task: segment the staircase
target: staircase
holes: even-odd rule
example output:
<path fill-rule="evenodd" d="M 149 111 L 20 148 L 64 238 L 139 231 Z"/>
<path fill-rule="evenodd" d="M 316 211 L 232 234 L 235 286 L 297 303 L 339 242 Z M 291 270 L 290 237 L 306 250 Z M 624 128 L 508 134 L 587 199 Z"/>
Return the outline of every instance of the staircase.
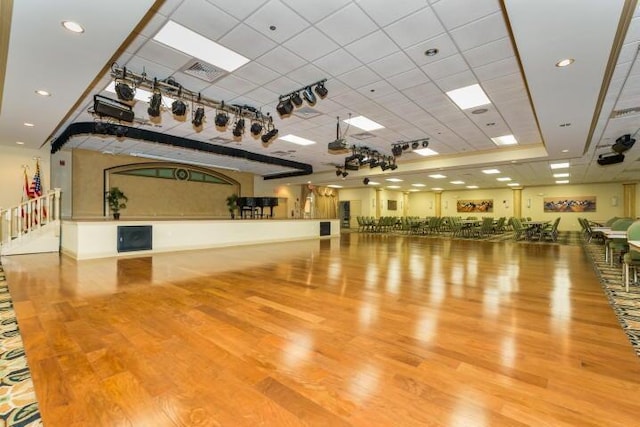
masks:
<path fill-rule="evenodd" d="M 58 252 L 60 247 L 60 189 L 55 189 L 39 197 L 28 200 L 8 209 L 0 209 L 0 256 L 50 252 Z"/>

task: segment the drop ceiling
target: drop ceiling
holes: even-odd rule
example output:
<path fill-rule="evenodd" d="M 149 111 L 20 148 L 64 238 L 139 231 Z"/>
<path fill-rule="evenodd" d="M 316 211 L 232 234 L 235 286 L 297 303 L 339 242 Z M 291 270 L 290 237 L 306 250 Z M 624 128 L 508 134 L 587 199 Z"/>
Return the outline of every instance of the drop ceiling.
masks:
<path fill-rule="evenodd" d="M 95 94 L 116 97 L 103 89 L 111 82 L 110 63 L 162 80 L 171 77 L 190 90 L 229 104 L 250 105 L 272 115 L 280 136 L 292 134 L 317 142 L 303 147 L 278 139 L 266 146 L 246 132 L 242 139 L 234 138 L 231 129 L 221 133 L 212 123 L 215 111 L 208 110 L 204 130 L 196 132 L 189 121 L 175 121 L 167 108 L 159 123 L 148 122 L 145 101 L 135 104 L 136 127 L 310 164 L 315 174 L 282 181 L 361 186 L 363 177 L 382 182 L 389 176 L 402 177 L 401 189 L 459 188 L 474 184 L 482 188 L 507 188 L 509 182 L 526 186 L 554 184 L 550 163 L 569 160 L 571 184 L 637 180 L 639 146 L 630 149 L 621 165 L 600 166 L 596 162 L 599 154 L 609 152 L 616 138 L 640 130 L 640 113 L 610 119 L 613 111 L 640 106 L 640 70 L 637 59 L 640 30 L 640 18 L 635 1 L 611 0 L 521 2 L 516 0 L 404 0 L 391 3 L 380 0 L 327 0 L 320 3 L 298 0 L 193 0 L 84 2 L 23 0 L 14 2 L 0 123 L 1 144 L 50 151 L 50 142 L 71 123 L 96 120 L 89 112 Z M 408 150 L 397 158 L 397 171 L 364 168 L 342 179 L 333 172 L 346 156 L 329 154 L 326 144 L 335 139 L 337 118 L 363 115 L 385 126 L 360 137 L 365 131 L 340 123 L 349 145 L 365 146 L 390 155 L 393 143 L 426 138 L 437 156 L 423 157 Z M 152 40 L 154 35 L 170 19 L 250 59 L 247 64 L 211 83 L 182 71 L 197 59 Z M 64 148 L 82 148 L 112 154 L 145 154 L 234 168 L 264 176 L 289 171 L 277 166 L 175 148 L 135 140 L 83 134 L 68 141 Z M 289 118 L 281 119 L 275 109 L 279 96 L 325 78 L 329 95 L 311 108 L 305 104 Z M 460 110 L 444 92 L 479 83 L 491 101 L 480 115 L 476 109 Z M 86 28 L 84 34 L 68 34 L 59 23 L 67 18 L 78 22 Z M 497 147 L 490 138 L 511 134 L 517 138 L 517 146 Z M 576 61 L 568 67 L 558 68 L 554 63 L 568 56 Z M 33 91 L 46 88 L 53 96 L 41 98 Z M 482 174 L 487 167 L 498 167 L 500 175 Z M 442 180 L 427 177 L 436 172 L 448 176 Z M 439 49 L 436 56 L 424 55 L 431 48 Z M 465 180 L 464 186 L 449 183 L 454 180 Z M 497 181 L 496 177 L 509 177 L 513 181 Z"/>

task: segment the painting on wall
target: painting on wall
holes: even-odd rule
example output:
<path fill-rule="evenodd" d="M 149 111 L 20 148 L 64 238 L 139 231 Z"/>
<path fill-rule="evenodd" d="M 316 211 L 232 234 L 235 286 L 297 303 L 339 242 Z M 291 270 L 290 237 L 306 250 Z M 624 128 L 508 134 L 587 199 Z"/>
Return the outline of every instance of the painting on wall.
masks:
<path fill-rule="evenodd" d="M 457 212 L 493 212 L 493 199 L 480 199 L 478 200 L 457 200 Z"/>
<path fill-rule="evenodd" d="M 596 196 L 574 196 L 572 197 L 554 197 L 544 198 L 544 212 L 596 212 Z"/>
<path fill-rule="evenodd" d="M 395 200 L 388 200 L 387 203 L 387 210 L 393 210 L 393 211 L 397 210 L 397 201 Z"/>

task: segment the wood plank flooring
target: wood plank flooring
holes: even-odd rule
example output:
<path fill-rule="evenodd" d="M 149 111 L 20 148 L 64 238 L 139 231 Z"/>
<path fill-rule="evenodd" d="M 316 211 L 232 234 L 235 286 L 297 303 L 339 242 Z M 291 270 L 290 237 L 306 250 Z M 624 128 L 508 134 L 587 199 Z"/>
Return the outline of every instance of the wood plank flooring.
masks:
<path fill-rule="evenodd" d="M 595 426 L 638 425 L 640 409 L 640 364 L 608 304 L 582 247 L 481 242 L 351 233 L 337 239 L 76 262 L 56 254 L 4 257 L 3 262 L 22 334 L 45 426 L 344 426 Z"/>

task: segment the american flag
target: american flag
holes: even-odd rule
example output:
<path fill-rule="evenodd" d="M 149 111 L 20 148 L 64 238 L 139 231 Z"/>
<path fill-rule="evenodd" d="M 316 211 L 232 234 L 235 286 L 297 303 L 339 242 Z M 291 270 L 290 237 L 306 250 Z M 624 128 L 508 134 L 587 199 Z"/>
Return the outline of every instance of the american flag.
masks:
<path fill-rule="evenodd" d="M 26 193 L 30 198 L 34 198 L 39 197 L 42 195 L 42 185 L 41 181 L 40 172 L 39 162 L 37 162 L 36 165 L 36 171 L 33 180 L 31 184 L 30 192 Z"/>

